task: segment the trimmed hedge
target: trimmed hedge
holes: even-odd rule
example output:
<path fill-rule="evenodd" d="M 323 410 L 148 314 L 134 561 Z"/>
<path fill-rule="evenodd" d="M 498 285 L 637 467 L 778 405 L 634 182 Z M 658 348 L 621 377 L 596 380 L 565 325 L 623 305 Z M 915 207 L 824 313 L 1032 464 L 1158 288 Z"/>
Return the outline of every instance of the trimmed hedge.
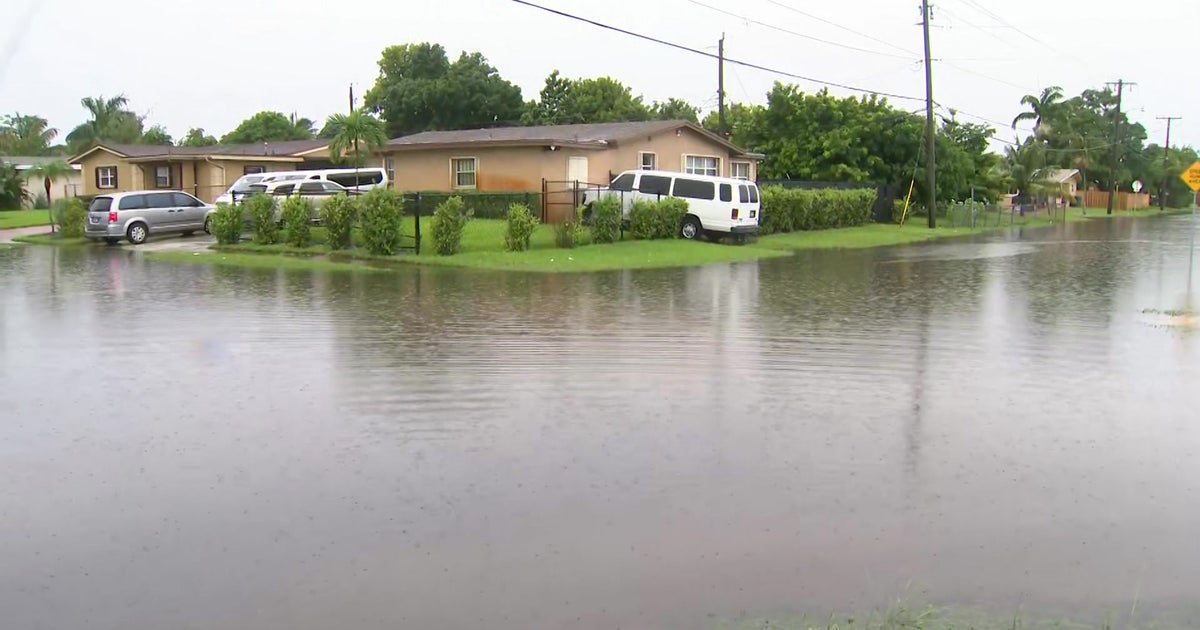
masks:
<path fill-rule="evenodd" d="M 529 249 L 532 235 L 538 224 L 537 218 L 533 215 L 529 208 L 523 204 L 515 203 L 510 206 L 507 215 L 507 221 L 505 237 L 505 250 L 512 252 L 525 251 Z"/>
<path fill-rule="evenodd" d="M 656 201 L 638 200 L 633 203 L 630 213 L 630 232 L 632 237 L 639 240 L 662 239 L 672 239 L 678 237 L 683 217 L 688 213 L 688 205 L 685 199 L 670 197 L 665 197 Z"/>
<path fill-rule="evenodd" d="M 375 188 L 358 197 L 358 219 L 363 242 L 367 250 L 374 255 L 395 255 L 399 250 L 401 244 L 402 230 L 401 221 L 404 209 L 403 197 L 390 188 Z"/>
<path fill-rule="evenodd" d="M 220 245 L 236 244 L 240 241 L 244 225 L 243 218 L 243 208 L 238 204 L 230 204 L 220 203 L 213 214 L 210 225 L 210 231 Z"/>
<path fill-rule="evenodd" d="M 872 208 L 877 196 L 876 191 L 868 189 L 817 189 L 789 189 L 778 186 L 768 186 L 761 190 L 760 234 L 828 229 L 865 225 L 870 222 Z"/>
<path fill-rule="evenodd" d="M 591 226 L 592 242 L 599 244 L 613 243 L 619 239 L 622 219 L 622 210 L 621 201 L 616 195 L 603 195 L 592 204 Z"/>
<path fill-rule="evenodd" d="M 322 225 L 326 229 L 327 235 L 326 243 L 331 250 L 341 250 L 350 247 L 352 240 L 352 228 L 357 218 L 356 199 L 348 197 L 344 194 L 338 194 L 328 199 L 319 207 L 319 213 Z"/>
<path fill-rule="evenodd" d="M 61 199 L 54 202 L 55 207 L 54 211 L 55 219 L 61 234 L 65 238 L 78 238 L 84 236 L 85 225 L 87 218 L 87 205 L 76 197 L 71 199 Z"/>
<path fill-rule="evenodd" d="M 443 256 L 456 255 L 460 249 L 463 232 L 467 223 L 471 217 L 470 211 L 459 196 L 453 196 L 436 207 L 431 233 L 436 253 Z"/>
<path fill-rule="evenodd" d="M 468 191 L 446 192 L 431 191 L 419 193 L 421 200 L 422 214 L 427 215 L 429 211 L 441 205 L 453 197 L 458 197 L 462 203 L 463 211 L 469 216 L 477 218 L 498 219 L 506 219 L 510 208 L 514 204 L 520 204 L 532 209 L 541 207 L 541 195 L 537 192 L 472 192 Z M 540 216 L 540 212 L 533 215 Z"/>
<path fill-rule="evenodd" d="M 254 242 L 265 245 L 274 244 L 279 241 L 279 228 L 276 218 L 276 208 L 275 201 L 271 196 L 261 193 L 256 193 L 245 198 L 240 202 L 249 218 L 254 236 Z"/>
<path fill-rule="evenodd" d="M 297 196 L 290 196 L 283 201 L 281 212 L 282 236 L 285 243 L 293 247 L 304 248 L 311 245 L 312 204 L 308 199 Z"/>

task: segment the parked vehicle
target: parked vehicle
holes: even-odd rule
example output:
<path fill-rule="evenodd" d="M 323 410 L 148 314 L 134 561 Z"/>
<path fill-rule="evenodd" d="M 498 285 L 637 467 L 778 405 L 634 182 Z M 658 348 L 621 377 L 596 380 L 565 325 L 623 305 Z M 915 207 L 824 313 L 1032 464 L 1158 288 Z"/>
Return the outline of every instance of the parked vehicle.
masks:
<path fill-rule="evenodd" d="M 189 235 L 198 231 L 209 232 L 209 219 L 216 208 L 185 192 L 154 190 L 116 193 L 96 196 L 89 203 L 87 220 L 85 224 L 85 237 L 115 243 L 124 238 L 134 245 L 143 243 L 150 235 L 176 234 Z"/>
<path fill-rule="evenodd" d="M 590 220 L 590 206 L 599 196 L 616 195 L 620 197 L 624 216 L 627 220 L 634 200 L 655 200 L 665 197 L 676 197 L 688 201 L 689 211 L 680 224 L 680 236 L 686 239 L 694 239 L 704 234 L 714 237 L 753 234 L 759 230 L 760 196 L 757 184 L 745 179 L 717 177 L 656 170 L 631 170 L 619 174 L 607 188 L 591 189 L 583 192 L 584 220 Z"/>
<path fill-rule="evenodd" d="M 357 169 L 350 168 L 313 170 L 314 171 L 298 171 L 306 175 L 305 180 L 317 180 L 333 182 L 338 184 L 349 190 L 364 192 L 377 187 L 386 187 L 388 183 L 386 170 L 378 167 L 365 167 Z"/>
<path fill-rule="evenodd" d="M 338 194 L 354 195 L 358 193 L 331 181 L 297 180 L 279 180 L 281 181 L 259 183 L 250 185 L 248 194 L 261 193 L 268 194 L 275 198 L 277 220 L 283 199 L 292 196 L 299 196 L 309 201 L 312 208 L 312 221 L 319 222 L 319 207 L 326 200 Z"/>
<path fill-rule="evenodd" d="M 254 184 L 285 179 L 300 179 L 304 177 L 304 173 L 297 171 L 285 171 L 281 172 L 267 172 L 247 174 L 240 177 L 234 182 L 226 192 L 216 198 L 216 203 L 232 203 L 239 200 L 250 192 L 250 186 Z"/>

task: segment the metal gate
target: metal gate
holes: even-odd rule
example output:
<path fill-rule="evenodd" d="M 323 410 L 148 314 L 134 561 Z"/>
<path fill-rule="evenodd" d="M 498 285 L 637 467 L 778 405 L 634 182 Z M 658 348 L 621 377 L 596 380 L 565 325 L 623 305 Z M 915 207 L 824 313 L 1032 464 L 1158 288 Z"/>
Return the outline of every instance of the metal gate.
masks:
<path fill-rule="evenodd" d="M 595 192 L 607 187 L 607 184 L 599 184 L 575 180 L 569 181 L 563 180 L 559 181 L 542 179 L 541 208 L 541 223 L 553 223 L 576 217 L 576 210 L 583 202 L 586 192 L 590 190 Z"/>

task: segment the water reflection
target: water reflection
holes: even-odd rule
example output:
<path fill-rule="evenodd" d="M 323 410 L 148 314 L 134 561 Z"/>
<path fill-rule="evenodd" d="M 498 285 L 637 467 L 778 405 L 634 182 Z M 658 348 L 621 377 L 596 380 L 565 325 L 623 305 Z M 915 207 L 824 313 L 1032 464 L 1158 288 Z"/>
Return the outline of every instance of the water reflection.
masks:
<path fill-rule="evenodd" d="M 15 627 L 633 627 L 692 628 L 739 616 L 783 616 L 799 610 L 870 607 L 916 583 L 941 602 L 1088 612 L 1139 601 L 1139 612 L 1192 615 L 1197 478 L 1198 335 L 1145 325 L 1142 309 L 1173 308 L 1189 287 L 1186 221 L 1072 223 L 1049 231 L 883 250 L 814 252 L 758 263 L 671 270 L 555 276 L 481 273 L 418 267 L 385 274 L 313 273 L 154 263 L 122 250 L 0 250 L 0 374 L 6 413 L 0 424 L 0 604 Z"/>

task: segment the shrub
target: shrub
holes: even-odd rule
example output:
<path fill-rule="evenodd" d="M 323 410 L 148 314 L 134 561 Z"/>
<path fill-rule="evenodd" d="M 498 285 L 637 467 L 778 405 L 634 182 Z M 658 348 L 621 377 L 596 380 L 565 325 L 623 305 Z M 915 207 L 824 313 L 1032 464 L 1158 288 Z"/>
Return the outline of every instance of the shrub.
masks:
<path fill-rule="evenodd" d="M 599 198 L 592 205 L 591 223 L 592 239 L 593 243 L 612 243 L 619 239 L 622 216 L 621 200 L 614 195 L 607 195 Z"/>
<path fill-rule="evenodd" d="M 523 204 L 513 203 L 509 208 L 507 215 L 507 226 L 505 236 L 505 250 L 511 252 L 529 250 L 531 237 L 538 223 L 529 208 Z"/>
<path fill-rule="evenodd" d="M 299 196 L 290 196 L 283 201 L 281 212 L 282 234 L 285 243 L 294 247 L 304 248 L 311 245 L 312 204 L 309 200 Z"/>
<path fill-rule="evenodd" d="M 339 194 L 326 200 L 321 206 L 319 211 L 321 222 L 327 232 L 327 245 L 332 250 L 340 250 L 348 248 L 351 244 L 352 229 L 356 216 L 356 205 L 355 200 L 343 194 Z"/>
<path fill-rule="evenodd" d="M 632 237 L 639 240 L 646 240 L 654 238 L 656 224 L 657 202 L 645 200 L 635 200 L 631 206 L 629 231 Z"/>
<path fill-rule="evenodd" d="M 462 199 L 455 195 L 438 205 L 433 216 L 432 236 L 434 243 L 435 251 L 440 255 L 446 256 L 453 255 L 459 252 L 463 232 L 466 224 L 470 220 L 469 210 L 465 209 Z"/>
<path fill-rule="evenodd" d="M 236 244 L 240 241 L 244 225 L 243 218 L 243 208 L 238 204 L 217 204 L 217 208 L 211 217 L 210 230 L 220 245 Z"/>
<path fill-rule="evenodd" d="M 45 193 L 43 192 L 38 192 L 34 198 L 32 206 L 33 209 L 44 210 L 48 210 L 50 207 L 50 203 Z"/>
<path fill-rule="evenodd" d="M 364 246 L 373 255 L 395 255 L 400 249 L 402 233 L 401 223 L 404 206 L 402 195 L 389 188 L 375 188 L 360 197 L 358 205 L 359 223 Z"/>
<path fill-rule="evenodd" d="M 54 204 L 53 216 L 61 235 L 66 238 L 78 238 L 84 236 L 85 224 L 87 217 L 87 208 L 84 202 L 77 198 L 57 200 Z"/>
<path fill-rule="evenodd" d="M 833 189 L 810 190 L 804 189 L 786 189 L 778 186 L 763 188 L 762 195 L 760 230 L 766 234 L 802 230 L 814 230 L 863 225 L 870 221 L 872 207 L 876 198 L 876 192 L 869 189 L 855 189 L 851 190 Z"/>
<path fill-rule="evenodd" d="M 276 221 L 276 207 L 274 199 L 268 195 L 259 193 L 251 195 L 243 200 L 241 207 L 249 218 L 256 243 L 267 245 L 277 243 L 279 239 L 279 227 Z"/>
<path fill-rule="evenodd" d="M 574 218 L 567 218 L 560 222 L 554 224 L 556 247 L 567 249 L 574 248 L 578 243 L 580 235 L 582 231 L 582 225 L 578 219 Z"/>
<path fill-rule="evenodd" d="M 672 239 L 678 237 L 682 221 L 689 211 L 688 202 L 684 199 L 673 197 L 665 197 L 657 202 L 655 238 L 662 239 Z"/>

